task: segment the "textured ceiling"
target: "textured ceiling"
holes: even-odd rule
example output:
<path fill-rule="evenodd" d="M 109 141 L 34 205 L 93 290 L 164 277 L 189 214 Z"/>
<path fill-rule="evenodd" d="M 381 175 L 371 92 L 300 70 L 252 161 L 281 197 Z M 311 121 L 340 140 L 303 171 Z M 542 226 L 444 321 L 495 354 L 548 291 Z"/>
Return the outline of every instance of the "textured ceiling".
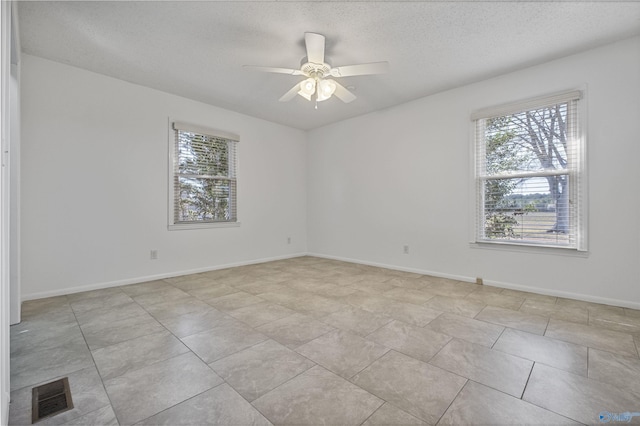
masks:
<path fill-rule="evenodd" d="M 286 125 L 302 129 L 309 129 L 388 107 L 454 87 L 477 81 L 635 35 L 640 34 L 640 2 L 506 2 L 441 2 L 357 2 L 187 1 L 43 2 L 21 1 L 18 10 L 21 43 L 24 52 Z M 327 36 L 326 53 L 328 62 L 334 66 L 388 60 L 391 71 L 386 75 L 346 77 L 339 80 L 359 97 L 347 105 L 334 98 L 320 104 L 316 111 L 312 103 L 298 96 L 286 104 L 277 100 L 301 78 L 289 75 L 256 73 L 241 68 L 245 65 L 297 68 L 305 55 L 304 32 L 316 32 Z"/>

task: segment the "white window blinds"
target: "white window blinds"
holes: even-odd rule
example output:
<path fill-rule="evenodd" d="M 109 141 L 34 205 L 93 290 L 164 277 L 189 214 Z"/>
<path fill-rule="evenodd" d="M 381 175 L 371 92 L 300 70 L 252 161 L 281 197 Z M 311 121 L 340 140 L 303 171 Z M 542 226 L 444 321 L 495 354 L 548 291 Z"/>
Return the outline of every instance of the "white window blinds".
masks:
<path fill-rule="evenodd" d="M 475 143 L 476 147 L 475 169 L 477 200 L 476 241 L 572 248 L 586 250 L 585 215 L 582 197 L 584 166 L 584 154 L 583 139 L 580 134 L 578 102 L 581 98 L 581 92 L 574 91 L 478 111 L 472 115 L 476 125 Z"/>
<path fill-rule="evenodd" d="M 173 225 L 205 223 L 237 222 L 237 164 L 236 147 L 239 139 L 237 135 L 221 132 L 187 124 L 176 122 L 173 124 L 174 138 L 172 157 L 172 207 L 170 212 Z"/>

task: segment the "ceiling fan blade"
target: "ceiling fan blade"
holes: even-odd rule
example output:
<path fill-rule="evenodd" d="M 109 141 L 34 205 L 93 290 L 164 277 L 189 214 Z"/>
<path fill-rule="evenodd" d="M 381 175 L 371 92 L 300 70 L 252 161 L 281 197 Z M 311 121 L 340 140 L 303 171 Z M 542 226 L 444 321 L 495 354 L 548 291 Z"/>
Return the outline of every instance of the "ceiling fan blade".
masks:
<path fill-rule="evenodd" d="M 303 75 L 303 73 L 299 70 L 292 69 L 288 68 L 266 67 L 260 66 L 244 65 L 243 68 L 252 71 L 264 72 L 273 73 L 279 73 L 293 75 Z"/>
<path fill-rule="evenodd" d="M 369 63 L 336 67 L 332 68 L 330 72 L 333 77 L 342 77 L 362 75 L 379 74 L 387 73 L 389 69 L 389 62 L 376 62 L 374 63 Z"/>
<path fill-rule="evenodd" d="M 319 34 L 307 32 L 305 35 L 305 42 L 307 53 L 307 58 L 308 62 L 320 64 L 324 63 L 325 45 L 325 37 Z"/>
<path fill-rule="evenodd" d="M 286 93 L 278 100 L 281 102 L 285 102 L 289 101 L 295 97 L 298 93 L 299 90 L 300 92 L 300 83 L 298 83 L 295 85 Z"/>
<path fill-rule="evenodd" d="M 355 100 L 356 96 L 343 86 L 337 82 L 333 81 L 335 83 L 336 87 L 334 94 L 337 97 L 345 103 L 349 103 Z"/>

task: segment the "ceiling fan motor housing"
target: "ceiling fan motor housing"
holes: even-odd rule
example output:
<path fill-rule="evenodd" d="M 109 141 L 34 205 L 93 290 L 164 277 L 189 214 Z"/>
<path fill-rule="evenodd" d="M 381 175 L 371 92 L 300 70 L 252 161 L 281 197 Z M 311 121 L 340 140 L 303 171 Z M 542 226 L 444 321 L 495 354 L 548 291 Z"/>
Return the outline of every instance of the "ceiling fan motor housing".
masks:
<path fill-rule="evenodd" d="M 317 63 L 307 62 L 302 65 L 300 70 L 303 74 L 310 77 L 321 79 L 325 76 L 330 75 L 331 66 L 326 63 L 319 64 Z"/>

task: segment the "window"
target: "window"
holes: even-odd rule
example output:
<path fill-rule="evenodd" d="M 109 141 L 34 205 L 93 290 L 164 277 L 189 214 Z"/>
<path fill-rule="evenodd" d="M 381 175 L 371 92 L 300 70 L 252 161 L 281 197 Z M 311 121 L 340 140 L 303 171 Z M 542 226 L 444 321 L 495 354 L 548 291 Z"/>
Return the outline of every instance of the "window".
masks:
<path fill-rule="evenodd" d="M 170 228 L 211 226 L 216 224 L 237 222 L 236 146 L 239 140 L 238 136 L 177 122 L 173 124 L 174 135 L 170 157 L 171 176 L 170 185 Z"/>
<path fill-rule="evenodd" d="M 475 169 L 477 207 L 476 230 L 476 242 L 502 243 L 558 247 L 586 250 L 584 198 L 581 194 L 584 182 L 584 142 L 579 130 L 578 116 L 581 92 L 575 91 L 519 103 L 483 110 L 472 115 L 476 127 L 475 144 L 476 158 Z"/>

